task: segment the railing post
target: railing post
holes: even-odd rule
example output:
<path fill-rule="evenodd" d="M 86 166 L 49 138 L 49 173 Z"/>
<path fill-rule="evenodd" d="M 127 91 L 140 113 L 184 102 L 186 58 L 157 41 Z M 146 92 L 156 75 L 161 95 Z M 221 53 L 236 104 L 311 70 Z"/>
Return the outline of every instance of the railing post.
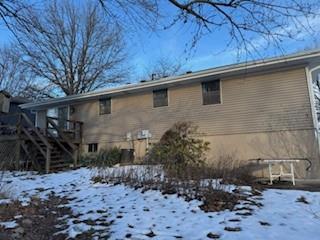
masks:
<path fill-rule="evenodd" d="M 79 124 L 79 130 L 80 144 L 82 144 L 83 129 L 83 124 L 81 121 Z"/>
<path fill-rule="evenodd" d="M 51 152 L 50 148 L 47 147 L 46 150 L 46 164 L 45 168 L 47 169 L 45 169 L 47 174 L 48 173 L 50 172 L 50 166 L 51 156 Z"/>
<path fill-rule="evenodd" d="M 21 136 L 22 120 L 22 114 L 18 114 L 17 129 L 17 138 L 18 136 L 17 144 L 16 149 L 17 147 L 16 151 L 17 155 L 16 153 L 15 166 L 16 170 L 20 170 L 19 167 L 20 167 L 21 151 L 21 143 L 22 139 Z"/>

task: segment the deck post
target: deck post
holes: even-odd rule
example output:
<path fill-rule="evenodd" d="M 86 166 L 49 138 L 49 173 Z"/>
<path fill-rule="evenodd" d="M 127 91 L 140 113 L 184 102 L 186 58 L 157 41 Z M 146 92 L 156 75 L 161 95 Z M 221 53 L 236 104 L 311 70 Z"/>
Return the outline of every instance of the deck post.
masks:
<path fill-rule="evenodd" d="M 18 168 L 21 166 L 20 165 L 21 155 L 21 142 L 22 140 L 21 135 L 22 119 L 22 115 L 20 114 L 18 114 L 18 119 L 16 127 L 17 127 L 17 139 L 18 139 L 16 143 L 16 151 L 15 162 L 15 166 L 16 170 L 22 170 Z"/>
<path fill-rule="evenodd" d="M 14 160 L 15 158 L 15 169 L 17 170 L 21 170 L 20 167 L 21 151 L 21 140 L 19 136 L 18 139 L 16 142 L 16 154 Z"/>
<path fill-rule="evenodd" d="M 270 183 L 268 184 L 272 185 L 273 183 L 272 167 L 272 163 L 269 163 L 268 165 L 269 171 Z"/>
<path fill-rule="evenodd" d="M 74 167 L 77 167 L 78 163 L 79 152 L 79 148 L 75 148 L 77 149 L 74 149 L 73 154 L 73 163 Z"/>
<path fill-rule="evenodd" d="M 47 175 L 50 171 L 50 167 L 51 155 L 51 151 L 47 146 L 46 153 L 46 161 L 45 168 Z"/>

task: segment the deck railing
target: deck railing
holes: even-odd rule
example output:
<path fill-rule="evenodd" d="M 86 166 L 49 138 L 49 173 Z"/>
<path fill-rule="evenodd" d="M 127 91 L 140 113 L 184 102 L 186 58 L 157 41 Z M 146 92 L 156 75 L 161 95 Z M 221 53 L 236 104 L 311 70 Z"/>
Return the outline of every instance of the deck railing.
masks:
<path fill-rule="evenodd" d="M 25 113 L 14 113 L 10 114 L 4 114 L 0 116 L 0 121 L 5 124 L 0 124 L 0 128 L 2 132 L 2 135 L 7 135 L 6 132 L 8 129 L 12 129 L 9 135 L 17 135 L 18 139 L 18 144 L 22 146 L 20 147 L 25 150 L 21 143 L 20 139 L 22 139 L 22 134 L 26 138 L 31 141 L 34 146 L 36 147 L 46 160 L 45 166 L 46 172 L 49 172 L 50 166 L 51 151 L 52 147 L 47 138 L 41 133 L 39 129 L 35 127 L 33 122 L 30 119 Z M 40 146 L 43 144 L 44 148 Z"/>
<path fill-rule="evenodd" d="M 23 136 L 32 142 L 35 147 L 36 147 L 46 160 L 46 172 L 49 172 L 50 168 L 50 159 L 52 147 L 48 140 L 48 136 L 49 137 L 54 140 L 61 149 L 68 154 L 74 159 L 74 164 L 77 165 L 78 153 L 78 147 L 77 145 L 81 143 L 82 139 L 82 127 L 83 123 L 79 121 L 71 120 L 62 120 L 57 118 L 49 117 L 46 118 L 46 129 L 41 129 L 36 127 L 33 122 L 25 113 L 10 113 L 0 115 L 0 135 L 11 135 L 18 136 L 16 137 L 21 140 Z M 21 147 L 25 152 L 27 151 L 22 144 Z M 22 142 L 19 140 L 19 145 Z M 67 146 L 69 146 L 69 151 Z"/>
<path fill-rule="evenodd" d="M 81 143 L 82 137 L 82 132 L 83 122 L 74 120 L 58 119 L 60 118 L 51 117 L 47 117 L 47 123 L 46 130 L 52 132 L 50 133 L 61 137 L 67 139 L 73 143 Z"/>

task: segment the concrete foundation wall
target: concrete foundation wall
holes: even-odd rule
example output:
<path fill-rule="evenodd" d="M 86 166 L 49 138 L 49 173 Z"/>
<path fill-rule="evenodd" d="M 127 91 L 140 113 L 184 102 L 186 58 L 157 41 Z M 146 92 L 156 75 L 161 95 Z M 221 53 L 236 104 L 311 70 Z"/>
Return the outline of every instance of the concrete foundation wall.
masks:
<path fill-rule="evenodd" d="M 309 165 L 308 161 L 301 160 L 299 163 L 294 163 L 297 178 L 319 178 L 320 166 L 316 141 L 313 130 L 299 130 L 297 131 L 281 131 L 257 133 L 228 135 L 202 136 L 201 138 L 206 141 L 210 142 L 210 149 L 207 154 L 207 159 L 208 163 L 215 163 L 215 161 L 222 161 L 225 159 L 232 159 L 236 162 L 240 161 L 243 164 L 252 164 L 251 159 L 259 159 L 257 158 L 267 159 L 308 158 L 311 162 L 311 167 L 309 171 L 305 171 Z M 113 146 L 117 146 L 121 148 L 133 148 L 135 151 L 135 157 L 136 161 L 143 161 L 147 148 L 146 140 L 137 140 L 128 142 L 124 141 L 112 142 L 99 142 L 99 148 L 108 148 Z M 260 176 L 267 177 L 267 165 L 261 165 L 254 167 L 256 175 Z M 153 139 L 150 143 L 158 141 L 157 139 Z M 83 149 L 84 153 L 88 149 Z"/>

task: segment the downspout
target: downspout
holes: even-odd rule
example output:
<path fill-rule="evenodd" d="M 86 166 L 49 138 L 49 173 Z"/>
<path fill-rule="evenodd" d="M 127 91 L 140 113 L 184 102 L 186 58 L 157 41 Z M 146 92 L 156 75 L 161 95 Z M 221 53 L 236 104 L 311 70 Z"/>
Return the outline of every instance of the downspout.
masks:
<path fill-rule="evenodd" d="M 306 76 L 307 80 L 307 84 L 309 93 L 309 98 L 311 109 L 312 116 L 313 122 L 313 129 L 314 127 L 316 134 L 318 131 L 317 132 L 318 126 L 318 121 L 315 106 L 315 101 L 313 89 L 312 80 L 312 71 L 317 70 L 315 69 L 320 68 L 320 66 L 316 68 L 310 70 L 309 67 L 305 67 Z"/>
<path fill-rule="evenodd" d="M 314 133 L 316 141 L 317 146 L 316 149 L 316 160 L 318 161 L 318 165 L 320 165 L 320 149 L 319 130 L 318 132 L 319 125 L 316 111 L 315 106 L 315 100 L 313 87 L 312 78 L 312 72 L 318 69 L 320 69 L 320 66 L 318 66 L 314 68 L 310 69 L 307 65 L 307 67 L 305 67 L 305 71 L 307 80 L 308 91 L 309 93 L 309 98 L 311 109 L 313 124 Z M 318 175 L 320 174 L 319 172 L 317 175 L 317 179 L 319 177 Z"/>

